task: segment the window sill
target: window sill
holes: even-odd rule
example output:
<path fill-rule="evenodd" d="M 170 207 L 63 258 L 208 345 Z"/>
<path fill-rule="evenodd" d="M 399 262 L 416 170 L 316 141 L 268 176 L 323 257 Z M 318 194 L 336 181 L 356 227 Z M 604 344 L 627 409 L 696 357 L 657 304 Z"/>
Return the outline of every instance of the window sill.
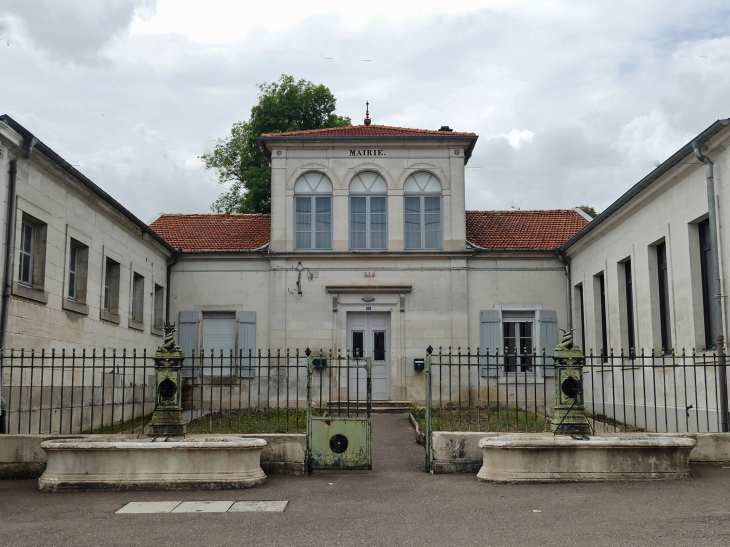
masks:
<path fill-rule="evenodd" d="M 120 324 L 120 318 L 119 314 L 112 313 L 104 310 L 100 310 L 100 319 L 118 325 Z"/>
<path fill-rule="evenodd" d="M 65 310 L 84 315 L 88 315 L 89 311 L 89 307 L 88 305 L 72 301 L 67 299 L 62 299 L 62 308 Z"/>
<path fill-rule="evenodd" d="M 164 329 L 159 327 L 153 326 L 152 326 L 150 330 L 151 335 L 161 337 L 165 336 L 164 335 Z"/>
<path fill-rule="evenodd" d="M 47 292 L 41 289 L 36 289 L 13 282 L 12 293 L 13 295 L 40 303 L 47 304 L 48 297 Z"/>
<path fill-rule="evenodd" d="M 135 320 L 130 318 L 128 322 L 128 328 L 139 331 L 144 331 L 144 323 Z"/>

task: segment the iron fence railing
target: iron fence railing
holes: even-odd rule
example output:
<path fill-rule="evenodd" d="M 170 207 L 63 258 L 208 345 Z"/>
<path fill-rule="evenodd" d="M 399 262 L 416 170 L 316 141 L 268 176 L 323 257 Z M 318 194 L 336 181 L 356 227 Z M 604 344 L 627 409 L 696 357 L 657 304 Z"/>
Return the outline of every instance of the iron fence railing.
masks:
<path fill-rule="evenodd" d="M 40 351 L 8 350 L 3 357 L 2 395 L 6 402 L 5 431 L 14 434 L 141 433 L 154 410 L 155 393 L 154 360 L 148 352 L 103 350 Z M 204 351 L 184 359 L 181 384 L 183 413 L 188 433 L 306 433 L 308 362 L 305 350 L 262 350 L 246 355 L 241 352 Z M 365 415 L 365 390 L 366 379 L 353 371 L 349 356 L 319 352 L 312 355 L 312 372 L 311 391 L 314 414 Z"/>
<path fill-rule="evenodd" d="M 717 358 L 714 352 L 676 351 L 670 354 L 657 355 L 643 352 L 637 356 L 611 352 L 608 356 L 586 354 L 583 365 L 583 388 L 586 412 L 597 432 L 651 431 L 656 432 L 719 432 L 722 423 Z M 426 380 L 426 406 L 413 409 L 428 430 L 506 432 L 531 432 L 550 431 L 555 396 L 553 359 L 543 351 L 529 353 L 473 352 L 440 348 L 428 358 Z"/>

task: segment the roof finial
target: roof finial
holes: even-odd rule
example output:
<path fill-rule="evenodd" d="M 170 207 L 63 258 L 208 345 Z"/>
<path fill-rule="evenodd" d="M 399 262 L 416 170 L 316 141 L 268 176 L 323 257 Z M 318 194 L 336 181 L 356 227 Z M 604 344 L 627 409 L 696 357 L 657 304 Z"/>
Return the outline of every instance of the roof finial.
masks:
<path fill-rule="evenodd" d="M 366 117 L 364 121 L 365 126 L 369 126 L 371 123 L 371 121 L 369 117 L 369 102 L 366 102 Z"/>

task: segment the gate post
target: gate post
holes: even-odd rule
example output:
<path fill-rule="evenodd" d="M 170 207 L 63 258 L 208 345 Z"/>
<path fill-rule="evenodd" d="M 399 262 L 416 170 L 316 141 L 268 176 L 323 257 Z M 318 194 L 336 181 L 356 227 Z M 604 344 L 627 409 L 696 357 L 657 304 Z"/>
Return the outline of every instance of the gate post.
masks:
<path fill-rule="evenodd" d="M 431 429 L 432 397 L 431 372 L 431 356 L 433 349 L 430 344 L 426 350 L 427 354 L 425 362 L 425 381 L 426 385 L 425 404 L 425 422 L 424 441 L 426 456 L 426 471 L 433 474 L 432 461 L 433 462 Z"/>
<path fill-rule="evenodd" d="M 312 412 L 311 408 L 312 404 L 312 383 L 313 365 L 311 357 L 311 351 L 308 346 L 305 351 L 307 362 L 307 426 L 305 452 L 305 466 L 307 474 L 312 474 L 311 442 L 312 422 Z"/>

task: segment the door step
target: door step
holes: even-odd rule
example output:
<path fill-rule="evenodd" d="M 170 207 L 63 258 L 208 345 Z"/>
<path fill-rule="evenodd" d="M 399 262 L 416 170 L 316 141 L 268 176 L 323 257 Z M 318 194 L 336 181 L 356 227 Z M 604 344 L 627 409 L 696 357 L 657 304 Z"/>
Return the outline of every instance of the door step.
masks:
<path fill-rule="evenodd" d="M 374 414 L 400 414 L 409 413 L 410 401 L 372 401 L 371 406 L 371 412 Z M 347 413 L 348 405 L 348 401 L 332 401 L 328 405 L 331 414 Z M 366 412 L 367 403 L 363 401 L 356 402 L 350 400 L 349 407 L 351 413 L 357 412 L 362 413 Z"/>

